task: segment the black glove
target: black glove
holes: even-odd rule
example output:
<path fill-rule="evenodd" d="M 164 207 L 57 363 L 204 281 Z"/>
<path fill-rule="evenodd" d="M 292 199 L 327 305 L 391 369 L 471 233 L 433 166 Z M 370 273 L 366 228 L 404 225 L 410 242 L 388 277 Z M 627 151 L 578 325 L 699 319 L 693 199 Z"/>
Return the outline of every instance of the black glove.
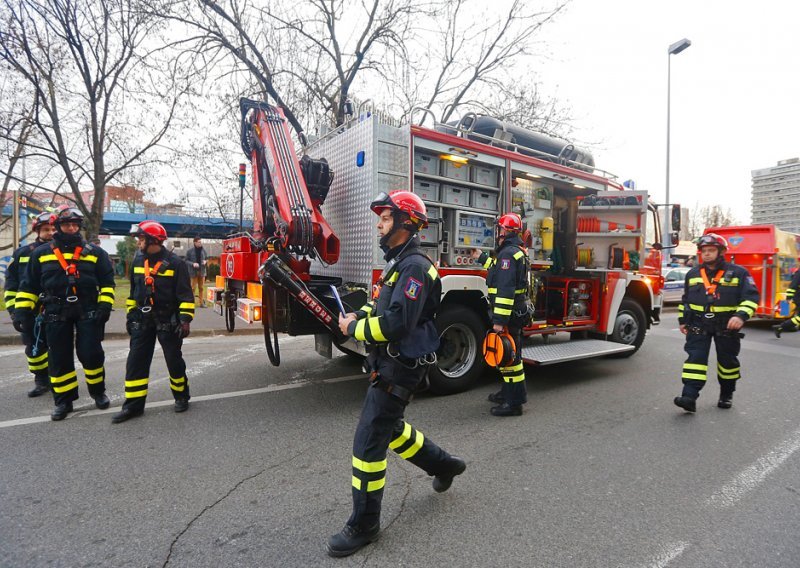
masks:
<path fill-rule="evenodd" d="M 32 315 L 28 314 L 20 316 L 19 314 L 15 314 L 14 322 L 14 326 L 19 332 L 24 333 L 32 333 L 34 329 L 34 319 Z"/>
<path fill-rule="evenodd" d="M 9 312 L 13 326 L 16 331 L 21 333 L 23 332 L 22 323 L 15 315 L 15 313 L 13 310 L 9 310 Z"/>
<path fill-rule="evenodd" d="M 95 314 L 95 320 L 100 324 L 104 324 L 109 321 L 111 310 L 111 306 L 102 305 L 97 307 Z"/>
<path fill-rule="evenodd" d="M 184 339 L 190 335 L 190 322 L 180 322 L 176 329 L 176 333 L 179 339 Z"/>

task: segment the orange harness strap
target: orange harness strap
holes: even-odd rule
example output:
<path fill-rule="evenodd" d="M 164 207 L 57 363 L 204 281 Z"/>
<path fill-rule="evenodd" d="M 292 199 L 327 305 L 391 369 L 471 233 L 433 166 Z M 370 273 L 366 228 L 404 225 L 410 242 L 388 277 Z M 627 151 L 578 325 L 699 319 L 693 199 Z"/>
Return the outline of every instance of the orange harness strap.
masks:
<path fill-rule="evenodd" d="M 75 281 L 81 276 L 76 266 L 82 252 L 82 246 L 77 246 L 74 250 L 71 262 L 68 262 L 59 248 L 51 245 L 51 247 L 60 265 L 67 275 L 69 283 L 68 290 L 71 285 L 71 291 L 73 296 L 77 296 L 77 290 Z"/>
<path fill-rule="evenodd" d="M 154 303 L 154 294 L 155 290 L 154 285 L 154 277 L 157 273 L 163 261 L 158 261 L 152 269 L 150 268 L 148 259 L 145 258 L 144 263 L 144 282 L 148 289 L 148 293 L 146 295 L 151 305 Z"/>
<path fill-rule="evenodd" d="M 711 296 L 715 296 L 717 287 L 721 279 L 725 272 L 724 270 L 719 270 L 716 274 L 711 281 L 709 281 L 705 267 L 701 267 L 701 274 L 706 291 L 707 295 Z"/>

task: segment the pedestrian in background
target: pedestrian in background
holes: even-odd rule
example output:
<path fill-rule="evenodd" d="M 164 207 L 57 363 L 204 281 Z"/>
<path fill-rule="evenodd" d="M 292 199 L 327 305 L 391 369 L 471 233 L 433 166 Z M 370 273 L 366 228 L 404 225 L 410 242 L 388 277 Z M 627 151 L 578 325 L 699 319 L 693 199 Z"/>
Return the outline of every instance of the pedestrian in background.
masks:
<path fill-rule="evenodd" d="M 32 253 L 37 247 L 52 240 L 55 229 L 54 223 L 55 215 L 49 212 L 45 212 L 38 215 L 33 222 L 33 231 L 38 235 L 34 242 L 19 247 L 13 254 L 12 259 L 7 268 L 4 300 L 15 330 L 20 331 L 25 350 L 29 370 L 34 376 L 34 388 L 27 393 L 28 397 L 37 397 L 50 391 L 50 384 L 48 374 L 48 358 L 46 336 L 41 320 L 31 333 L 23 332 L 20 319 L 15 316 L 15 301 L 19 287 L 22 274 L 27 267 Z M 34 305 L 33 314 L 38 315 L 41 309 L 41 302 L 38 298 Z"/>
<path fill-rule="evenodd" d="M 758 307 L 759 293 L 751 276 L 745 268 L 725 261 L 724 254 L 727 249 L 727 241 L 717 234 L 709 233 L 698 239 L 698 257 L 702 264 L 689 270 L 686 276 L 682 300 L 679 306 L 679 329 L 686 337 L 685 350 L 688 355 L 682 370 L 683 393 L 674 399 L 674 404 L 689 412 L 696 412 L 696 401 L 707 380 L 709 351 L 713 339 L 717 356 L 717 376 L 720 387 L 720 393 L 717 407 L 725 409 L 731 408 L 733 395 L 738 381 L 741 377 L 740 363 L 738 359 L 743 335 L 740 330 Z"/>
<path fill-rule="evenodd" d="M 204 296 L 204 284 L 206 276 L 207 264 L 208 255 L 203 247 L 201 238 L 196 236 L 193 240 L 193 248 L 188 251 L 186 255 L 186 260 L 189 267 L 189 274 L 191 278 L 192 289 L 197 288 L 198 306 L 205 307 Z"/>

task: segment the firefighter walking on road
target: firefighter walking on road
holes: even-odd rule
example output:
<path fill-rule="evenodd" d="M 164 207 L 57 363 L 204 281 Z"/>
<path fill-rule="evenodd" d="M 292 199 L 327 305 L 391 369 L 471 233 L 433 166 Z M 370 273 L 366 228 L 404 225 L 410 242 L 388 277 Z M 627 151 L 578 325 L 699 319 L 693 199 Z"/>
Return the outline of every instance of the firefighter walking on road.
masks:
<path fill-rule="evenodd" d="M 22 274 L 27 268 L 32 253 L 39 245 L 52 241 L 54 230 L 54 214 L 47 212 L 43 212 L 36 217 L 32 227 L 37 236 L 34 242 L 19 247 L 13 254 L 12 259 L 7 268 L 4 300 L 15 330 L 21 333 L 29 370 L 34 376 L 35 387 L 27 392 L 28 397 L 37 397 L 50 391 L 50 386 L 48 374 L 48 360 L 46 336 L 40 317 L 38 327 L 34 324 L 33 332 L 23 332 L 20 319 L 15 316 L 15 301 L 19 287 Z M 38 316 L 42 305 L 37 299 L 32 312 Z"/>
<path fill-rule="evenodd" d="M 125 401 L 121 410 L 112 417 L 112 423 L 120 423 L 143 414 L 148 388 L 150 369 L 157 338 L 162 348 L 170 377 L 170 386 L 174 399 L 174 412 L 183 412 L 188 410 L 190 395 L 185 363 L 181 351 L 183 339 L 190 335 L 190 324 L 194 316 L 195 304 L 187 267 L 184 261 L 163 246 L 168 234 L 162 225 L 154 221 L 144 221 L 131 229 L 131 234 L 137 238 L 140 252 L 133 260 L 130 279 L 130 295 L 126 302 L 127 318 L 127 330 L 131 337 L 125 377 Z"/>
<path fill-rule="evenodd" d="M 83 367 L 89 393 L 99 410 L 107 408 L 110 402 L 105 393 L 104 353 L 101 342 L 114 300 L 114 281 L 112 265 L 108 255 L 102 248 L 86 243 L 79 232 L 84 218 L 79 210 L 63 205 L 56 213 L 54 221 L 56 232 L 52 241 L 39 246 L 32 253 L 15 300 L 16 317 L 20 318 L 22 329 L 28 333 L 33 332 L 36 302 L 42 294 L 43 318 L 49 352 L 48 359 L 48 371 L 55 404 L 51 419 L 55 421 L 63 420 L 73 409 L 73 402 L 78 399 L 78 379 L 74 364 L 73 348 Z"/>
<path fill-rule="evenodd" d="M 386 476 L 388 448 L 433 477 L 433 489 L 438 492 L 446 491 L 451 485 L 454 477 L 464 472 L 467 466 L 462 459 L 450 455 L 404 420 L 405 408 L 424 379 L 430 365 L 434 363 L 439 337 L 433 319 L 440 302 L 441 281 L 433 262 L 420 250 L 417 232 L 427 224 L 426 208 L 420 198 L 409 191 L 394 191 L 389 194 L 381 193 L 370 206 L 379 217 L 378 232 L 387 263 L 373 294 L 373 300 L 354 313 L 339 317 L 339 325 L 343 334 L 365 341 L 371 346 L 368 357 L 371 385 L 368 389 L 354 438 L 352 462 L 352 514 L 341 532 L 331 537 L 326 545 L 328 554 L 335 557 L 348 556 L 378 538 L 380 527 L 380 514 Z"/>
<path fill-rule="evenodd" d="M 717 356 L 717 375 L 720 386 L 719 408 L 728 409 L 732 407 L 733 394 L 741 374 L 739 359 L 741 330 L 745 321 L 753 315 L 758 306 L 759 293 L 751 276 L 745 268 L 725 261 L 723 254 L 727 248 L 727 241 L 717 234 L 709 233 L 698 239 L 698 256 L 702 264 L 691 269 L 686 275 L 684 293 L 679 309 L 679 322 L 681 332 L 686 335 L 685 350 L 688 356 L 682 370 L 683 394 L 674 399 L 674 403 L 688 412 L 696 412 L 696 401 L 707 379 L 709 353 L 712 339 L 715 343 Z"/>
<path fill-rule="evenodd" d="M 786 299 L 794 304 L 794 313 L 792 317 L 778 325 L 774 325 L 773 328 L 776 337 L 780 339 L 782 332 L 796 332 L 800 327 L 800 268 L 794 273 L 789 286 L 785 293 Z"/>
<path fill-rule="evenodd" d="M 527 302 L 529 282 L 529 274 L 526 253 L 519 235 L 522 229 L 522 221 L 516 213 L 507 213 L 499 218 L 496 225 L 496 255 L 493 257 L 474 248 L 471 253 L 473 258 L 488 270 L 486 280 L 490 305 L 490 319 L 495 332 L 507 331 L 515 343 L 514 358 L 508 365 L 499 367 L 503 382 L 501 391 L 489 395 L 488 400 L 498 405 L 490 409 L 492 415 L 502 417 L 522 415 L 522 405 L 527 402 L 524 366 L 521 358 L 522 328 L 531 320 Z"/>

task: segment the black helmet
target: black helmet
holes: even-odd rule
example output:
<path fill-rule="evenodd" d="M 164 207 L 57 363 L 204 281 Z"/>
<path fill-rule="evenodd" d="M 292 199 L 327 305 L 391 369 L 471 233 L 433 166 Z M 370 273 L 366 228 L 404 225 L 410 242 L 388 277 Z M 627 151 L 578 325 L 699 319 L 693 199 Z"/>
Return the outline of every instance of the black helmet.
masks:
<path fill-rule="evenodd" d="M 82 226 L 84 216 L 78 209 L 67 205 L 62 205 L 56 210 L 55 217 L 55 224 L 57 228 L 62 224 L 60 223 L 71 222 L 76 223 L 80 226 Z"/>

